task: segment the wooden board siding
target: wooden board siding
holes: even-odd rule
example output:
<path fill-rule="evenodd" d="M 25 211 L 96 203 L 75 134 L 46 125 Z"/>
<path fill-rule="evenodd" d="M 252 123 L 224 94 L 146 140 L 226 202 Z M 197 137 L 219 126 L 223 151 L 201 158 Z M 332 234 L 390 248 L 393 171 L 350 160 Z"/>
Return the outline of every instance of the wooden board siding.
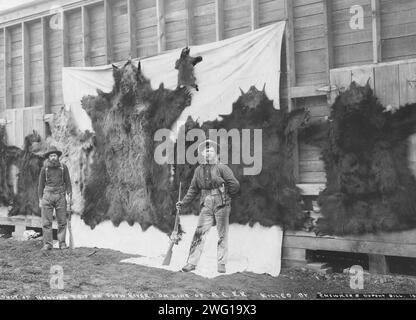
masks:
<path fill-rule="evenodd" d="M 383 61 L 390 61 L 394 60 L 416 58 L 416 1 L 410 0 L 381 0 L 381 28 L 382 50 L 382 57 Z"/>
<path fill-rule="evenodd" d="M 216 41 L 215 15 L 215 0 L 194 0 L 193 9 L 193 19 L 192 30 L 193 44 L 197 45 Z"/>
<path fill-rule="evenodd" d="M 28 24 L 29 42 L 28 46 L 29 56 L 29 78 L 30 76 L 29 85 L 29 106 L 38 106 L 43 104 L 43 82 L 42 49 L 42 28 L 41 21 L 37 19 L 34 23 Z"/>
<path fill-rule="evenodd" d="M 328 53 L 325 49 L 324 18 L 323 12 L 324 8 L 322 0 L 294 0 L 294 11 L 293 9 L 294 25 L 295 56 L 296 82 L 297 86 L 315 85 L 327 83 L 326 77 L 327 75 L 327 68 L 325 61 Z"/>
<path fill-rule="evenodd" d="M 334 59 L 334 67 L 341 67 L 371 63 L 373 59 L 372 52 L 372 23 L 371 0 L 336 0 L 332 2 L 332 27 Z M 353 15 L 350 10 L 353 5 L 360 5 L 364 10 L 364 29 L 352 29 L 350 26 L 350 22 Z"/>
<path fill-rule="evenodd" d="M 67 20 L 68 24 L 68 50 L 69 66 L 83 66 L 82 43 L 82 38 L 81 9 L 77 9 L 66 13 Z"/>
<path fill-rule="evenodd" d="M 105 38 L 103 30 L 105 22 L 104 17 L 104 8 L 103 4 L 99 4 L 88 8 L 89 22 L 89 36 L 90 40 L 89 47 L 89 56 L 91 65 L 94 66 L 102 65 L 106 64 L 105 42 Z"/>
<path fill-rule="evenodd" d="M 11 65 L 9 66 L 10 70 L 11 82 L 11 108 L 19 108 L 23 107 L 23 68 L 22 45 L 22 29 L 20 24 L 14 27 L 10 28 L 11 54 Z"/>
<path fill-rule="evenodd" d="M 5 70 L 4 66 L 5 66 L 4 60 L 5 56 L 4 48 L 4 30 L 0 28 L 0 118 L 4 117 L 4 113 L 6 108 L 5 101 L 5 73 L 4 69 Z"/>
<path fill-rule="evenodd" d="M 307 183 L 320 184 L 326 182 L 326 174 L 324 168 L 324 164 L 321 158 L 321 149 L 315 146 L 299 143 L 299 183 Z M 297 107 L 301 108 L 303 107 L 308 108 L 311 114 L 311 121 L 325 120 L 323 119 L 330 114 L 330 109 L 327 102 L 326 96 L 320 96 L 318 97 L 314 97 L 297 99 Z"/>
<path fill-rule="evenodd" d="M 49 94 L 50 105 L 52 110 L 56 110 L 56 108 L 61 106 L 63 102 L 62 91 L 62 69 L 63 65 L 62 52 L 62 29 L 52 28 L 49 26 L 50 19 L 47 19 L 46 27 L 47 27 L 46 35 L 47 37 L 48 59 L 46 60 L 48 61 L 50 96 Z"/>
<path fill-rule="evenodd" d="M 285 20 L 285 14 L 284 1 L 268 0 L 259 0 L 258 8 L 259 12 L 259 27 L 263 27 L 281 20 Z"/>
<path fill-rule="evenodd" d="M 114 61 L 118 61 L 127 60 L 130 55 L 130 51 L 128 45 L 128 28 L 127 5 L 127 0 L 119 0 L 117 1 L 111 1 L 111 21 L 112 53 Z"/>
<path fill-rule="evenodd" d="M 224 37 L 225 39 L 246 33 L 251 31 L 250 8 L 250 0 L 224 0 Z"/>
<path fill-rule="evenodd" d="M 135 11 L 136 41 L 137 55 L 140 57 L 149 56 L 157 54 L 158 45 L 157 44 L 157 29 L 156 6 L 156 2 L 153 0 L 136 0 L 135 3 L 136 13 Z"/>
<path fill-rule="evenodd" d="M 187 14 L 185 8 L 185 0 L 171 0 L 167 1 L 165 0 L 165 20 L 166 42 L 166 48 L 167 50 L 179 48 L 187 46 L 186 22 L 186 18 Z"/>

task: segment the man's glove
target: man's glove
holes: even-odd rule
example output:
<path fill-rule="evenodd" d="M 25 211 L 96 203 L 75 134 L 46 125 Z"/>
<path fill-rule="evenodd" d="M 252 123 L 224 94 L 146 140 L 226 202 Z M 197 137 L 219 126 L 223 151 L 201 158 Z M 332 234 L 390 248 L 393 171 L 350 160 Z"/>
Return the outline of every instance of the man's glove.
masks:
<path fill-rule="evenodd" d="M 180 201 L 176 203 L 176 208 L 179 212 L 181 210 L 183 205 L 182 201 Z"/>
<path fill-rule="evenodd" d="M 39 208 L 43 207 L 42 206 L 42 200 L 40 197 L 39 202 Z"/>

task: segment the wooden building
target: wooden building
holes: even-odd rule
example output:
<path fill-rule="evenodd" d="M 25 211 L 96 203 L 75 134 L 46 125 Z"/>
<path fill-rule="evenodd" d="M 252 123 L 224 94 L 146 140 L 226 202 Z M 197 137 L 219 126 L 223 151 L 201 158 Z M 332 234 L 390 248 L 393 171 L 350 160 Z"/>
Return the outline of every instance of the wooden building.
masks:
<path fill-rule="evenodd" d="M 281 89 L 281 104 L 286 108 L 309 107 L 314 118 L 324 117 L 329 114 L 329 106 L 338 90 L 348 86 L 353 80 L 363 84 L 369 81 L 384 104 L 401 105 L 407 102 L 416 102 L 416 0 L 83 0 L 37 0 L 32 3 L 0 13 L 0 119 L 6 121 L 11 143 L 21 146 L 24 136 L 34 129 L 44 132 L 44 122 L 47 115 L 59 110 L 63 104 L 61 84 L 61 68 L 69 66 L 95 66 L 125 60 L 129 57 L 144 57 L 158 54 L 167 50 L 212 42 L 239 35 L 283 19 L 287 22 L 282 60 Z M 316 194 L 325 182 L 325 173 L 318 148 L 306 145 L 299 145 L 297 179 L 305 194 Z M 411 158 L 413 167 L 416 159 Z"/>

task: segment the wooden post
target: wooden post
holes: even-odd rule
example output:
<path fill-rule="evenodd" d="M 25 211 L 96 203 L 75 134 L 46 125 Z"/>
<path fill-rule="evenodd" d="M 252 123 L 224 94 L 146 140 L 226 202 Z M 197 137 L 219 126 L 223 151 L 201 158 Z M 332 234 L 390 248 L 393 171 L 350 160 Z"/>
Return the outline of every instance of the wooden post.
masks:
<path fill-rule="evenodd" d="M 324 8 L 323 12 L 324 18 L 324 24 L 325 44 L 325 48 L 326 54 L 325 58 L 326 72 L 326 80 L 328 85 L 331 86 L 331 71 L 334 67 L 333 37 L 332 30 L 332 0 L 324 0 L 323 2 Z M 327 101 L 330 106 L 332 99 L 333 95 L 330 90 L 327 95 Z"/>
<path fill-rule="evenodd" d="M 323 13 L 324 17 L 324 33 L 326 37 L 325 44 L 325 48 L 327 52 L 326 58 L 327 74 L 328 83 L 329 83 L 330 75 L 330 71 L 334 66 L 333 42 L 332 25 L 332 1 L 330 0 L 324 0 L 323 5 L 324 3 L 324 9 Z"/>
<path fill-rule="evenodd" d="M 370 273 L 381 274 L 388 274 L 389 272 L 389 268 L 387 263 L 386 258 L 384 255 L 374 254 L 368 254 L 369 260 L 369 269 Z"/>
<path fill-rule="evenodd" d="M 187 44 L 188 46 L 193 44 L 193 32 L 192 34 L 193 26 L 193 1 L 191 0 L 185 0 L 186 14 L 186 28 Z"/>
<path fill-rule="evenodd" d="M 373 53 L 373 61 L 374 63 L 378 63 L 382 61 L 382 54 L 381 49 L 382 51 L 381 42 L 381 33 L 380 10 L 380 0 L 371 0 L 372 18 L 372 31 Z"/>
<path fill-rule="evenodd" d="M 82 31 L 82 48 L 83 62 L 83 66 L 90 66 L 91 64 L 89 51 L 90 53 L 90 30 L 89 32 L 90 27 L 89 16 L 87 7 L 83 6 L 82 7 L 81 11 Z"/>
<path fill-rule="evenodd" d="M 42 57 L 43 79 L 43 97 L 44 109 L 44 113 L 47 114 L 51 112 L 50 107 L 50 98 L 49 75 L 49 66 L 48 62 L 49 58 L 48 53 L 48 20 L 46 17 L 42 17 L 41 21 L 42 43 Z"/>
<path fill-rule="evenodd" d="M 292 98 L 292 92 L 291 94 L 292 87 L 296 87 L 296 81 L 295 58 L 294 38 L 293 9 L 293 0 L 285 0 L 285 11 L 287 22 L 286 27 L 285 38 L 286 48 L 287 70 L 287 75 L 288 97 L 288 110 L 289 112 L 295 109 L 295 102 Z"/>
<path fill-rule="evenodd" d="M 216 41 L 219 41 L 224 39 L 224 0 L 215 0 L 215 6 L 216 26 Z"/>
<path fill-rule="evenodd" d="M 12 108 L 11 84 L 11 42 L 10 31 L 6 28 L 4 28 L 4 73 L 5 71 L 4 78 L 4 98 L 5 110 Z"/>
<path fill-rule="evenodd" d="M 128 30 L 128 39 L 129 43 L 128 44 L 130 55 L 133 58 L 137 57 L 137 52 L 136 25 L 136 21 L 135 16 L 136 12 L 135 1 L 133 0 L 127 0 Z"/>
<path fill-rule="evenodd" d="M 69 43 L 69 39 L 68 24 L 66 15 L 65 11 L 61 11 L 62 25 L 62 51 L 63 67 L 65 67 L 69 66 L 69 54 L 68 49 Z"/>
<path fill-rule="evenodd" d="M 258 28 L 259 26 L 259 16 L 258 1 L 260 0 L 250 0 L 251 10 L 251 29 L 252 31 Z"/>
<path fill-rule="evenodd" d="M 106 59 L 107 63 L 111 63 L 113 58 L 112 47 L 112 22 L 111 5 L 109 1 L 110 0 L 104 0 L 104 28 L 104 32 Z"/>
<path fill-rule="evenodd" d="M 157 22 L 157 27 L 158 47 L 158 51 L 159 53 L 166 50 L 166 42 L 165 21 L 165 15 L 164 0 L 156 0 L 156 4 Z"/>
<path fill-rule="evenodd" d="M 30 107 L 30 68 L 29 45 L 29 35 L 28 24 L 24 22 L 21 23 L 22 35 L 22 58 L 23 80 L 23 107 Z"/>

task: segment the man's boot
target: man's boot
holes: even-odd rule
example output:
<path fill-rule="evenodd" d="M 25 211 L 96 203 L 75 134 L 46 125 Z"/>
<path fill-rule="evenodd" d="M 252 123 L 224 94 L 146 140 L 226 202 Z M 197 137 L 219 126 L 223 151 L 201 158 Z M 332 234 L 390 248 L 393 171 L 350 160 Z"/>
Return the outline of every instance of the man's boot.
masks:
<path fill-rule="evenodd" d="M 190 264 L 188 263 L 187 265 L 182 268 L 183 273 L 184 272 L 188 272 L 192 271 L 196 269 L 196 266 L 192 264 Z"/>
<path fill-rule="evenodd" d="M 218 264 L 218 270 L 217 268 L 218 273 L 226 273 L 226 271 L 225 264 Z"/>
<path fill-rule="evenodd" d="M 67 247 L 66 243 L 61 243 L 60 242 L 59 247 L 61 250 L 68 249 L 68 245 Z"/>

